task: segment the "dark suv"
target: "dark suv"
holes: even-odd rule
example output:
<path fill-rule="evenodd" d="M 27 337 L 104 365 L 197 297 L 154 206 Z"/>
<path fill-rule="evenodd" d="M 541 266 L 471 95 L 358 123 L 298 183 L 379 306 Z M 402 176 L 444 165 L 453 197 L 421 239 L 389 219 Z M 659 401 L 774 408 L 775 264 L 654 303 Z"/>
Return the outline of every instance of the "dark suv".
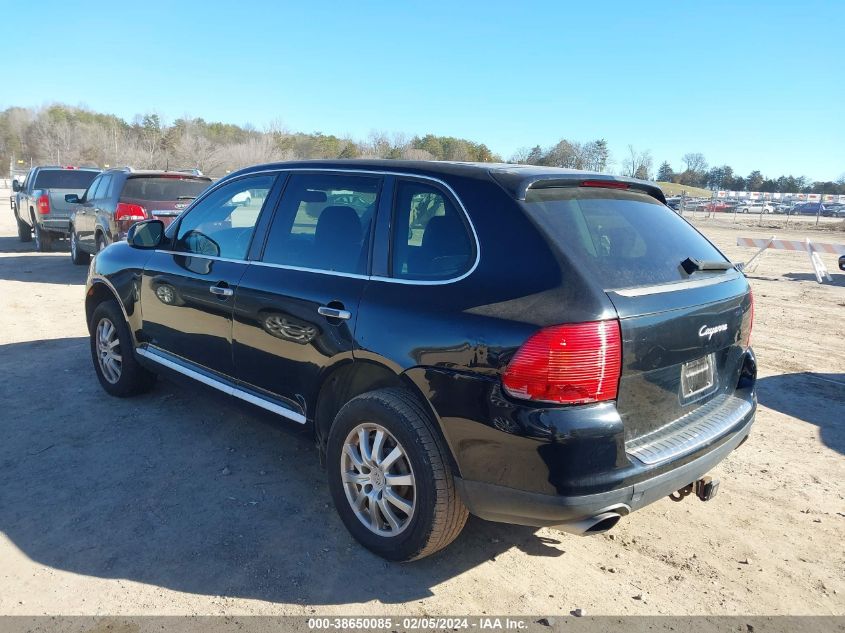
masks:
<path fill-rule="evenodd" d="M 310 428 L 327 467 L 329 487 L 340 517 L 354 537 L 376 553 L 396 561 L 420 558 L 443 548 L 459 534 L 469 512 L 486 519 L 591 534 L 608 530 L 625 514 L 672 493 L 710 499 L 718 483 L 703 476 L 746 439 L 754 418 L 756 367 L 750 345 L 753 302 L 747 281 L 708 240 L 664 204 L 663 194 L 654 184 L 601 174 L 523 166 L 397 161 L 317 161 L 256 166 L 228 176 L 207 190 L 167 229 L 154 219 L 133 226 L 125 243 L 115 244 L 96 256 L 87 282 L 86 307 L 94 366 L 103 388 L 114 396 L 129 396 L 151 388 L 157 373 L 176 372 Z M 239 203 L 249 191 L 252 207 Z"/>
<path fill-rule="evenodd" d="M 71 194 L 65 196 L 66 201 L 74 204 L 70 217 L 70 247 L 72 261 L 76 264 L 87 264 L 93 254 L 115 241 L 124 239 L 130 226 L 138 221 L 155 217 L 168 225 L 202 191 L 211 183 L 211 178 L 180 172 L 158 171 L 134 171 L 126 169 L 117 169 L 104 172 L 93 181 L 82 196 Z"/>

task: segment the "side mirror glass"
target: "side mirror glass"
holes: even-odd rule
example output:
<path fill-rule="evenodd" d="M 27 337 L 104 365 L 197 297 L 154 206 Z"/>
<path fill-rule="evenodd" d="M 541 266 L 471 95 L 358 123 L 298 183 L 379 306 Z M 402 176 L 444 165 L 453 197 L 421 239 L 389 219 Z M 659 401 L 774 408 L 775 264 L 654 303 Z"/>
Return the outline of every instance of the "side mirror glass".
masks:
<path fill-rule="evenodd" d="M 142 249 L 153 249 L 158 247 L 163 240 L 165 227 L 161 220 L 147 220 L 135 224 L 130 228 L 127 234 L 127 241 L 132 247 Z"/>
<path fill-rule="evenodd" d="M 69 203 L 76 204 L 80 202 L 80 198 L 79 198 L 78 194 L 66 194 L 64 198 L 65 198 L 65 201 Z"/>
<path fill-rule="evenodd" d="M 17 180 L 13 180 L 12 182 L 12 186 L 13 192 L 20 192 L 22 188 L 21 189 L 21 185 Z"/>

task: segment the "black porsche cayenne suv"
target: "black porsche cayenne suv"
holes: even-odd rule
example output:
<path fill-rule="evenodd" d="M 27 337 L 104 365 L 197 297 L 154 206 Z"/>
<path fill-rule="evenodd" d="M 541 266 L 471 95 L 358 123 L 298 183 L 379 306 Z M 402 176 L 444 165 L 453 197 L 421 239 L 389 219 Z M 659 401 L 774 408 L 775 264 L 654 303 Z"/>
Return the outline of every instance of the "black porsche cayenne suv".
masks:
<path fill-rule="evenodd" d="M 528 166 L 372 160 L 283 163 L 255 166 L 228 176 L 205 191 L 167 228 L 155 219 L 134 224 L 127 239 L 98 253 L 89 270 L 86 304 L 94 366 L 104 390 L 119 397 L 149 390 L 157 373 L 178 373 L 312 429 L 338 513 L 351 534 L 372 551 L 392 560 L 418 559 L 445 547 L 460 533 L 469 512 L 486 519 L 591 534 L 608 530 L 624 515 L 673 492 L 710 498 L 718 485 L 703 476 L 746 439 L 754 418 L 756 365 L 750 345 L 753 305 L 748 282 L 707 239 L 665 205 L 663 193 L 652 184 L 608 175 Z"/>

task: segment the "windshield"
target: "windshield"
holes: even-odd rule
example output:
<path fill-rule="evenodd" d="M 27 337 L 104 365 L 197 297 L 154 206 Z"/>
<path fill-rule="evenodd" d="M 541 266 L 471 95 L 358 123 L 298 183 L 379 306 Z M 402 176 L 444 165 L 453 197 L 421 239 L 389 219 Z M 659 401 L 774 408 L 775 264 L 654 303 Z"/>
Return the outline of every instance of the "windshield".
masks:
<path fill-rule="evenodd" d="M 33 189 L 69 189 L 86 190 L 100 172 L 65 169 L 54 169 L 41 171 L 37 174 Z"/>
<path fill-rule="evenodd" d="M 523 206 L 546 234 L 571 261 L 581 262 L 605 290 L 680 281 L 690 278 L 680 265 L 687 257 L 703 261 L 727 261 L 721 253 L 696 230 L 672 210 L 646 194 L 605 190 L 594 188 L 547 188 L 529 190 Z"/>
<path fill-rule="evenodd" d="M 180 199 L 187 199 L 196 197 L 210 184 L 210 180 L 201 178 L 189 177 L 152 177 L 132 177 L 127 180 L 120 197 L 139 200 L 158 201 L 174 201 Z"/>

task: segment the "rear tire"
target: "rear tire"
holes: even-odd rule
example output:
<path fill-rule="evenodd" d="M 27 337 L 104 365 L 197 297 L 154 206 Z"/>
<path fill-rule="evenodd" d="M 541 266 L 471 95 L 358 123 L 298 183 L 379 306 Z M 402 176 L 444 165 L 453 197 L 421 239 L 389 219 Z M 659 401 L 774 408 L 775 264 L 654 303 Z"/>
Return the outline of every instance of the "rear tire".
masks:
<path fill-rule="evenodd" d="M 415 397 L 402 389 L 389 388 L 365 393 L 351 400 L 338 413 L 329 433 L 327 451 L 329 486 L 337 510 L 344 524 L 355 539 L 379 556 L 394 561 L 409 561 L 426 557 L 449 545 L 460 533 L 469 514 L 457 493 L 448 458 L 447 448 L 435 428 L 430 416 Z M 391 455 L 396 454 L 398 448 L 400 456 L 388 464 Z M 373 514 L 371 499 L 377 508 Z M 383 441 L 377 440 L 380 431 Z"/>
<path fill-rule="evenodd" d="M 35 247 L 37 252 L 51 252 L 53 237 L 49 232 L 43 230 L 33 218 L 33 226 L 35 241 Z"/>
<path fill-rule="evenodd" d="M 32 239 L 32 228 L 22 220 L 20 218 L 16 218 L 18 231 L 18 237 L 21 242 L 30 242 Z"/>
<path fill-rule="evenodd" d="M 87 265 L 90 261 L 90 254 L 80 249 L 77 235 L 75 229 L 75 227 L 71 226 L 70 237 L 70 251 L 73 264 L 80 265 Z"/>
<path fill-rule="evenodd" d="M 105 240 L 103 234 L 97 231 L 95 241 L 96 249 L 96 253 L 101 252 L 106 246 Z"/>
<path fill-rule="evenodd" d="M 104 390 L 112 396 L 127 397 L 147 392 L 154 386 L 157 376 L 139 364 L 134 355 L 134 347 L 130 332 L 121 310 L 115 301 L 111 300 L 100 303 L 95 309 L 90 323 L 90 348 L 96 374 Z"/>

